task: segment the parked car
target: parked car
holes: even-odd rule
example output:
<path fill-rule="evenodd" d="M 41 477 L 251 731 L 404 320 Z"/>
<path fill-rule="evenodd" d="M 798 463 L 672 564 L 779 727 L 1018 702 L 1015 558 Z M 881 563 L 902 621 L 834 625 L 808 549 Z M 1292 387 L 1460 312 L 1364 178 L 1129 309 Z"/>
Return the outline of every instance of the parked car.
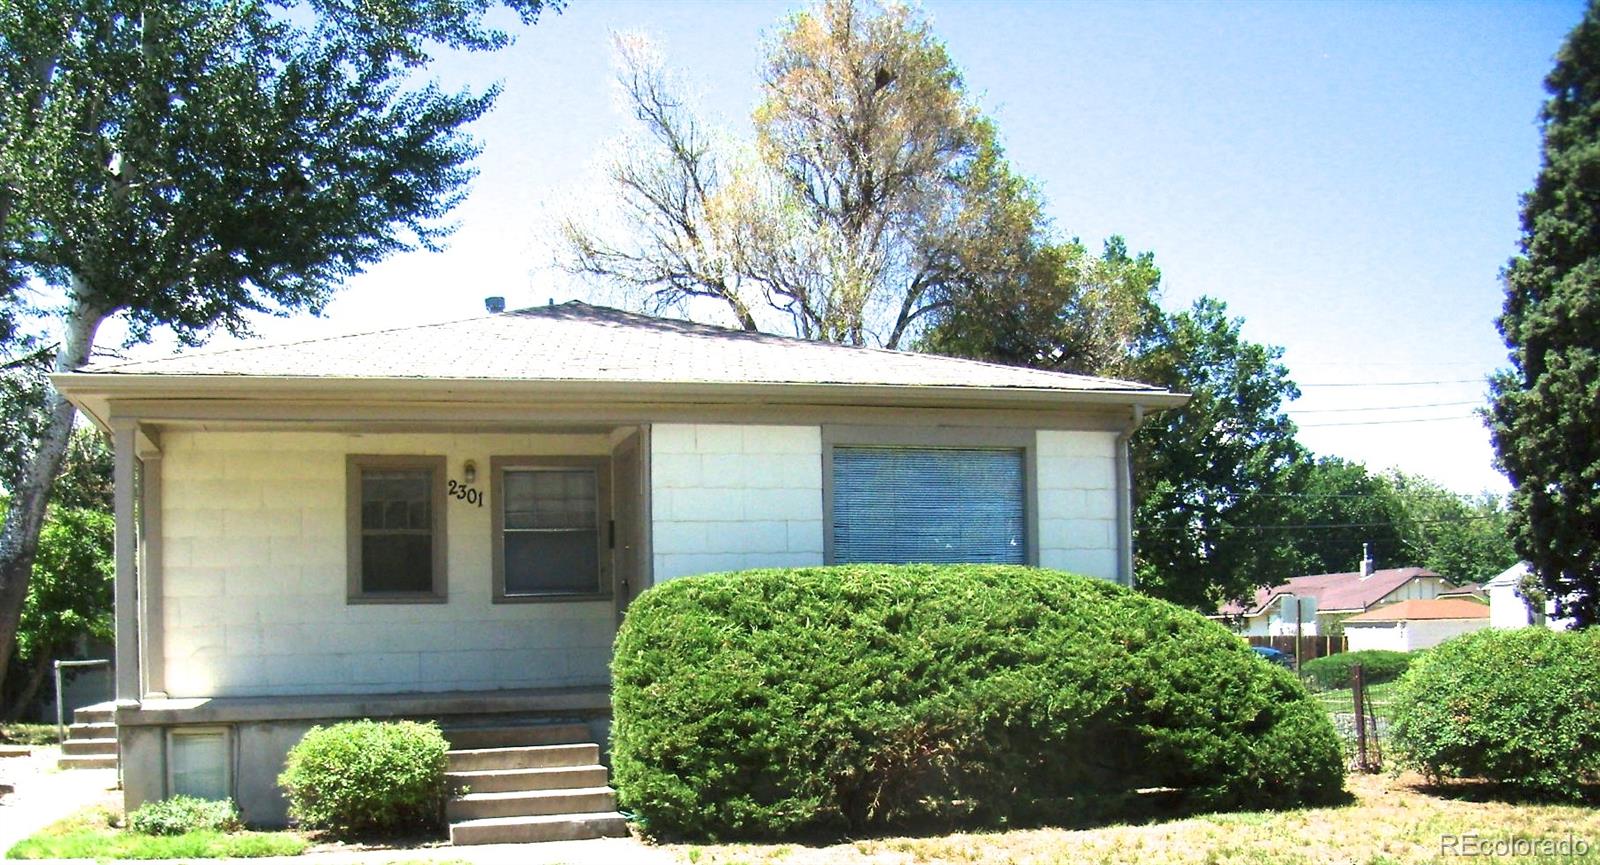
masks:
<path fill-rule="evenodd" d="M 1269 661 L 1289 669 L 1294 668 L 1294 659 L 1292 655 L 1272 647 L 1258 646 L 1252 646 L 1252 651 Z"/>

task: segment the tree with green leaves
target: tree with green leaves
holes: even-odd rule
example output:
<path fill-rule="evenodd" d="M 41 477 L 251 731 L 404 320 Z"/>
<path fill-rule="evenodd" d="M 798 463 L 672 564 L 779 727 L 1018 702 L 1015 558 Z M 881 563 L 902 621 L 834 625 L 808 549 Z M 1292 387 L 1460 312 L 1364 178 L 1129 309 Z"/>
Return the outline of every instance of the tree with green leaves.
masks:
<path fill-rule="evenodd" d="M 1016 280 L 1044 225 L 1041 198 L 1008 164 L 992 124 L 978 113 L 953 61 L 924 18 L 910 7 L 864 0 L 823 0 L 789 18 L 768 45 L 752 132 L 744 142 L 706 127 L 648 42 L 630 35 L 617 39 L 618 76 L 634 125 L 605 168 L 609 200 L 561 222 L 562 267 L 608 286 L 620 286 L 646 308 L 697 312 L 690 304 L 710 304 L 746 330 L 766 330 L 852 345 L 907 346 L 956 295 Z"/>
<path fill-rule="evenodd" d="M 511 38 L 484 20 L 492 5 L 505 5 L 524 22 L 533 22 L 547 0 L 516 0 L 433 3 L 414 0 L 251 0 L 222 4 L 192 0 L 17 0 L 0 5 L 0 335 L 12 359 L 53 344 L 53 368 L 67 371 L 88 362 L 101 324 L 120 316 L 136 341 L 163 327 L 191 345 L 217 330 L 246 333 L 249 314 L 320 310 L 343 280 L 396 251 L 437 248 L 450 229 L 440 220 L 464 195 L 477 147 L 463 128 L 490 108 L 497 92 L 449 92 L 415 79 L 437 49 L 493 50 Z M 11 507 L 0 535 L 0 676 L 11 652 L 51 488 L 72 429 L 73 407 L 48 390 L 40 399 L 10 487 Z M 47 289 L 61 300 L 40 310 L 25 303 L 24 284 Z M 41 314 L 53 334 L 29 330 Z"/>
<path fill-rule="evenodd" d="M 1275 528 L 1288 524 L 1285 496 L 1295 492 L 1295 469 L 1307 458 L 1283 405 L 1300 394 L 1280 360 L 1282 349 L 1248 341 L 1241 333 L 1243 320 L 1229 316 L 1223 302 L 1203 296 L 1185 311 L 1164 315 L 1135 362 L 1141 380 L 1193 395 L 1185 406 L 1156 414 L 1131 439 L 1135 479 L 1136 586 L 1174 603 L 1209 612 L 1226 599 L 1249 597 L 1260 586 L 1278 582 L 1298 569 L 1293 533 Z"/>
<path fill-rule="evenodd" d="M 1545 83 L 1550 96 L 1542 111 L 1543 161 L 1534 188 L 1523 197 L 1521 250 L 1504 271 L 1506 299 L 1498 325 L 1510 353 L 1511 368 L 1494 376 L 1488 420 L 1500 465 L 1512 483 L 1511 531 L 1517 552 L 1528 561 L 1557 605 L 1557 614 L 1586 627 L 1600 621 L 1600 404 L 1600 2 L 1591 2 L 1583 19 L 1567 38 Z"/>

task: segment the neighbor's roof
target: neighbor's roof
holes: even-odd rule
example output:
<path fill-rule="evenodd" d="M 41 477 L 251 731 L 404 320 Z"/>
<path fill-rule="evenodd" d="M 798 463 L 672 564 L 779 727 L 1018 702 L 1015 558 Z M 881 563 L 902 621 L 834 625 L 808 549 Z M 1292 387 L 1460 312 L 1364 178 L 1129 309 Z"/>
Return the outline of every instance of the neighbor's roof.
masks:
<path fill-rule="evenodd" d="M 127 386 L 135 379 L 158 388 L 168 383 L 297 381 L 302 384 L 333 381 L 538 382 L 573 385 L 722 386 L 853 386 L 866 388 L 1031 393 L 1056 401 L 1071 395 L 1098 402 L 1139 403 L 1154 408 L 1183 404 L 1185 396 L 1137 382 L 1051 372 L 920 353 L 849 347 L 648 316 L 574 302 L 453 321 L 294 342 L 200 351 L 152 360 L 95 363 L 54 378 L 70 395 Z"/>
<path fill-rule="evenodd" d="M 1486 603 L 1458 598 L 1439 598 L 1427 600 L 1416 599 L 1385 605 L 1345 619 L 1345 624 L 1368 622 L 1390 622 L 1424 620 L 1488 619 L 1490 615 L 1490 608 Z"/>
<path fill-rule="evenodd" d="M 1515 564 L 1489 580 L 1484 584 L 1485 588 L 1516 587 L 1528 576 L 1531 570 L 1529 563 L 1524 560 Z"/>
<path fill-rule="evenodd" d="M 1348 572 L 1295 577 L 1280 585 L 1258 590 L 1249 608 L 1236 603 L 1227 604 L 1219 611 L 1223 615 L 1257 615 L 1278 597 L 1286 595 L 1315 598 L 1318 613 L 1346 610 L 1364 610 L 1407 582 L 1418 577 L 1437 577 L 1441 575 L 1425 568 L 1405 568 L 1376 570 L 1364 579 L 1360 572 Z"/>

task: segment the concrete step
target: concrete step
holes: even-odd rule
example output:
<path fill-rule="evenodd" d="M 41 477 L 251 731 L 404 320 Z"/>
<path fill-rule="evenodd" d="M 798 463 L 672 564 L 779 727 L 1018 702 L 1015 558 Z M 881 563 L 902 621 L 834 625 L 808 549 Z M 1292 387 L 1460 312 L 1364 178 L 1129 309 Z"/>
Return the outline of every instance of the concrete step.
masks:
<path fill-rule="evenodd" d="M 108 702 L 79 708 L 73 710 L 73 724 L 111 723 L 113 719 L 114 704 Z"/>
<path fill-rule="evenodd" d="M 473 793 L 451 798 L 446 805 L 447 819 L 453 822 L 499 817 L 538 816 L 606 812 L 615 811 L 615 792 L 607 786 L 575 789 Z"/>
<path fill-rule="evenodd" d="M 529 843 L 568 840 L 580 840 L 607 837 L 624 837 L 628 834 L 626 822 L 620 813 L 613 812 L 489 818 L 470 820 L 450 824 L 450 837 L 453 845 L 512 843 Z"/>
<path fill-rule="evenodd" d="M 608 779 L 607 769 L 600 765 L 583 766 L 480 771 L 474 772 L 451 772 L 446 777 L 451 789 L 474 793 L 486 793 L 595 787 L 606 786 Z"/>
<path fill-rule="evenodd" d="M 592 740 L 592 735 L 587 725 L 578 723 L 553 724 L 549 723 L 532 723 L 519 725 L 492 725 L 445 728 L 442 732 L 453 749 L 466 750 L 543 745 L 584 743 Z"/>
<path fill-rule="evenodd" d="M 31 755 L 33 750 L 32 746 L 18 745 L 0 745 L 0 758 L 15 758 L 27 757 Z"/>
<path fill-rule="evenodd" d="M 458 750 L 448 752 L 448 772 L 464 772 L 540 768 L 589 766 L 599 762 L 599 746 L 592 743 Z"/>
<path fill-rule="evenodd" d="M 58 759 L 58 769 L 115 769 L 117 765 L 117 758 L 114 754 L 109 756 L 101 755 L 82 756 L 66 755 Z"/>
<path fill-rule="evenodd" d="M 94 723 L 74 723 L 67 728 L 68 739 L 116 739 L 116 724 L 109 722 L 96 722 Z"/>
<path fill-rule="evenodd" d="M 102 739 L 76 739 L 70 738 L 61 745 L 64 755 L 79 756 L 90 756 L 103 755 L 116 756 L 118 743 L 116 738 Z"/>

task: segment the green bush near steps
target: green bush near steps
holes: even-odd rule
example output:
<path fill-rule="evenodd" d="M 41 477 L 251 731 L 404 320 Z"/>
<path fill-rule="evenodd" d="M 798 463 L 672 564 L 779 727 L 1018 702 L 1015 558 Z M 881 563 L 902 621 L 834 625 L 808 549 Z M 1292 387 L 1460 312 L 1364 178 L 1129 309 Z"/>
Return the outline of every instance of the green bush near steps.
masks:
<path fill-rule="evenodd" d="M 442 825 L 446 788 L 447 743 L 436 724 L 406 721 L 380 722 L 367 720 L 313 727 L 289 752 L 284 771 L 277 780 L 289 799 L 289 815 L 299 826 L 344 835 L 393 834 L 435 829 Z"/>
<path fill-rule="evenodd" d="M 1395 687 L 1393 745 L 1403 766 L 1418 770 L 1436 782 L 1448 779 L 1484 779 L 1539 798 L 1579 799 L 1600 783 L 1600 631 L 1554 632 L 1540 626 L 1510 630 L 1481 630 L 1444 642 L 1416 661 Z"/>
<path fill-rule="evenodd" d="M 1362 665 L 1366 684 L 1373 685 L 1396 680 L 1407 670 L 1414 659 L 1421 654 L 1383 650 L 1360 650 L 1329 655 L 1304 662 L 1300 674 L 1319 690 L 1341 690 L 1353 687 L 1353 672 L 1356 665 Z"/>
<path fill-rule="evenodd" d="M 195 831 L 234 832 L 244 828 L 237 808 L 231 800 L 207 800 L 180 794 L 164 800 L 146 803 L 128 815 L 128 827 L 130 831 L 149 836 L 176 836 Z"/>
<path fill-rule="evenodd" d="M 1344 763 L 1332 724 L 1293 675 L 1260 659 L 1225 628 L 1188 611 L 1102 580 L 1022 566 L 856 566 L 720 573 L 679 579 L 652 588 L 633 603 L 617 638 L 613 666 L 613 769 L 620 800 L 653 835 L 696 838 L 775 837 L 805 833 L 843 833 L 912 825 L 1000 825 L 1116 818 L 1152 788 L 1166 789 L 1166 804 L 1183 809 L 1271 808 L 1334 800 L 1342 795 Z"/>

